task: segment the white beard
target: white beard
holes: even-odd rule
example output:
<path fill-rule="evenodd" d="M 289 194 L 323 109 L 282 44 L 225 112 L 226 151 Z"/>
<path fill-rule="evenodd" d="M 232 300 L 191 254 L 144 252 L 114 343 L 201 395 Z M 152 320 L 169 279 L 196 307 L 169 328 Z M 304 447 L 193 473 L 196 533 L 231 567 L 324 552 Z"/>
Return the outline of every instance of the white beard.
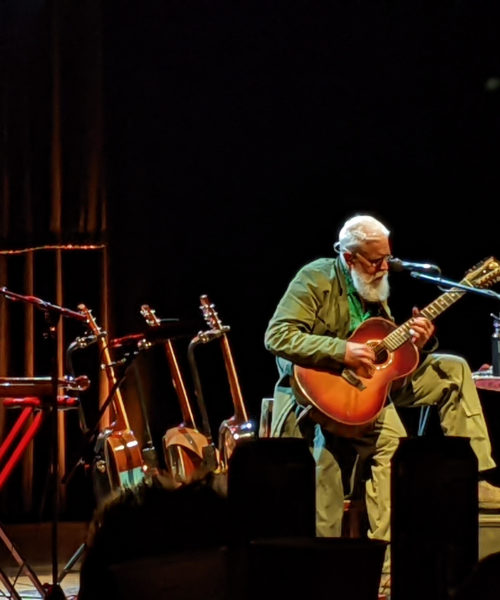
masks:
<path fill-rule="evenodd" d="M 350 270 L 354 286 L 356 290 L 363 299 L 369 302 L 382 302 L 387 300 L 390 291 L 387 271 L 381 275 L 370 275 L 359 272 L 354 268 Z"/>

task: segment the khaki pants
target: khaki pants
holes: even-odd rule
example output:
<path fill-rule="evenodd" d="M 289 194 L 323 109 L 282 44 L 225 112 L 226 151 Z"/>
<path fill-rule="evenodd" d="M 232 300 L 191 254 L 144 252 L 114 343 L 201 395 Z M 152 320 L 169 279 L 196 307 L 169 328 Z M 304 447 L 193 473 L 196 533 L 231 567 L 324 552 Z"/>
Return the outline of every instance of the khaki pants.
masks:
<path fill-rule="evenodd" d="M 369 522 L 368 537 L 390 541 L 390 478 L 391 460 L 401 438 L 407 434 L 396 410 L 397 406 L 417 406 L 433 405 L 437 407 L 443 432 L 447 435 L 469 437 L 474 451 L 478 459 L 479 471 L 494 468 L 495 464 L 491 456 L 491 446 L 478 394 L 466 361 L 456 355 L 431 354 L 422 362 L 402 389 L 392 395 L 392 402 L 386 405 L 371 431 L 361 437 L 350 440 L 362 460 L 371 459 L 371 472 L 366 484 L 366 503 Z M 316 463 L 317 536 L 340 536 L 345 493 L 339 461 L 336 455 L 334 436 L 306 418 L 297 423 L 297 415 L 303 410 L 299 407 L 290 413 L 284 421 L 280 436 L 305 437 L 308 441 Z"/>

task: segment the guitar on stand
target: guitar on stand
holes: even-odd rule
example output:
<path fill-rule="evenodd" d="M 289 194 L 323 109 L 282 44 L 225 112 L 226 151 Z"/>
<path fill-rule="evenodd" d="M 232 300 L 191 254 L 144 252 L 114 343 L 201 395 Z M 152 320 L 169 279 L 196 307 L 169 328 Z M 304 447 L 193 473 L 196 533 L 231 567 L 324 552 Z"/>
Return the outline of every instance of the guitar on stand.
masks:
<path fill-rule="evenodd" d="M 208 451 L 213 446 L 210 434 L 200 432 L 196 423 L 192 407 L 180 369 L 173 343 L 170 339 L 166 339 L 164 346 L 174 389 L 178 398 L 182 416 L 182 422 L 178 426 L 168 429 L 162 439 L 164 456 L 167 469 L 173 478 L 176 485 L 183 485 L 199 479 L 214 469 L 214 465 L 207 461 Z M 152 308 L 145 303 L 141 308 L 141 313 L 150 327 L 157 328 L 161 327 L 162 323 Z"/>
<path fill-rule="evenodd" d="M 206 322 L 220 341 L 225 367 L 230 389 L 234 412 L 233 416 L 222 422 L 219 428 L 219 447 L 221 466 L 221 470 L 227 470 L 229 460 L 237 444 L 242 441 L 256 437 L 256 429 L 254 423 L 249 420 L 238 378 L 227 334 L 231 327 L 223 325 L 214 305 L 210 301 L 207 295 L 201 295 L 200 300 L 201 304 L 200 308 Z"/>
<path fill-rule="evenodd" d="M 83 303 L 77 307 L 85 317 L 91 333 L 97 338 L 101 356 L 101 368 L 105 371 L 108 395 L 104 407 L 109 402 L 109 410 L 113 413 L 112 423 L 99 434 L 96 446 L 97 457 L 95 461 L 95 468 L 97 479 L 98 494 L 108 492 L 118 488 L 134 487 L 144 480 L 145 468 L 139 443 L 130 427 L 119 385 L 119 381 L 116 376 L 113 363 L 108 344 L 107 333 L 99 328 L 91 312 Z"/>

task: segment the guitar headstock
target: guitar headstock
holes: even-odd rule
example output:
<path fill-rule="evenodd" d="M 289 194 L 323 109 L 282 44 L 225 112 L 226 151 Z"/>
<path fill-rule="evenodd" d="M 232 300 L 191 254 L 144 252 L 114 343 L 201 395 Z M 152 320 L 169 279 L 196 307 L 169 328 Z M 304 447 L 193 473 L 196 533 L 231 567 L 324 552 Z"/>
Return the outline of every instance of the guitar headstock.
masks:
<path fill-rule="evenodd" d="M 201 295 L 200 298 L 200 308 L 204 317 L 205 321 L 210 328 L 214 330 L 224 330 L 225 328 L 222 323 L 215 308 L 215 304 L 211 303 L 207 295 Z"/>
<path fill-rule="evenodd" d="M 152 327 L 161 325 L 160 321 L 156 315 L 155 311 L 147 304 L 143 304 L 141 307 L 141 314 L 145 319 L 147 324 Z"/>
<path fill-rule="evenodd" d="M 91 310 L 87 306 L 83 304 L 79 304 L 78 309 L 85 317 L 88 325 L 92 333 L 97 336 L 101 336 L 101 330 L 97 324 L 93 316 Z"/>
<path fill-rule="evenodd" d="M 485 259 L 470 269 L 466 274 L 464 281 L 475 287 L 484 288 L 489 287 L 500 280 L 500 261 L 494 257 L 490 257 Z"/>

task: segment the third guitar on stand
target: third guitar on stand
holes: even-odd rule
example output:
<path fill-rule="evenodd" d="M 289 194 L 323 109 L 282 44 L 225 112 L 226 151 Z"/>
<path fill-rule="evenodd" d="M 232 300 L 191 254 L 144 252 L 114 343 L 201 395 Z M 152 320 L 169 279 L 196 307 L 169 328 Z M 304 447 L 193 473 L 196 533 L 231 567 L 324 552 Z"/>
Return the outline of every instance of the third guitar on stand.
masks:
<path fill-rule="evenodd" d="M 241 390 L 227 333 L 230 329 L 228 325 L 223 325 L 213 303 L 211 303 L 207 295 L 201 295 L 200 300 L 200 308 L 206 322 L 213 331 L 218 332 L 227 376 L 230 388 L 234 411 L 233 416 L 222 422 L 219 428 L 219 450 L 223 469 L 227 469 L 229 460 L 237 444 L 248 439 L 256 438 L 256 429 L 254 424 L 249 418 Z"/>

